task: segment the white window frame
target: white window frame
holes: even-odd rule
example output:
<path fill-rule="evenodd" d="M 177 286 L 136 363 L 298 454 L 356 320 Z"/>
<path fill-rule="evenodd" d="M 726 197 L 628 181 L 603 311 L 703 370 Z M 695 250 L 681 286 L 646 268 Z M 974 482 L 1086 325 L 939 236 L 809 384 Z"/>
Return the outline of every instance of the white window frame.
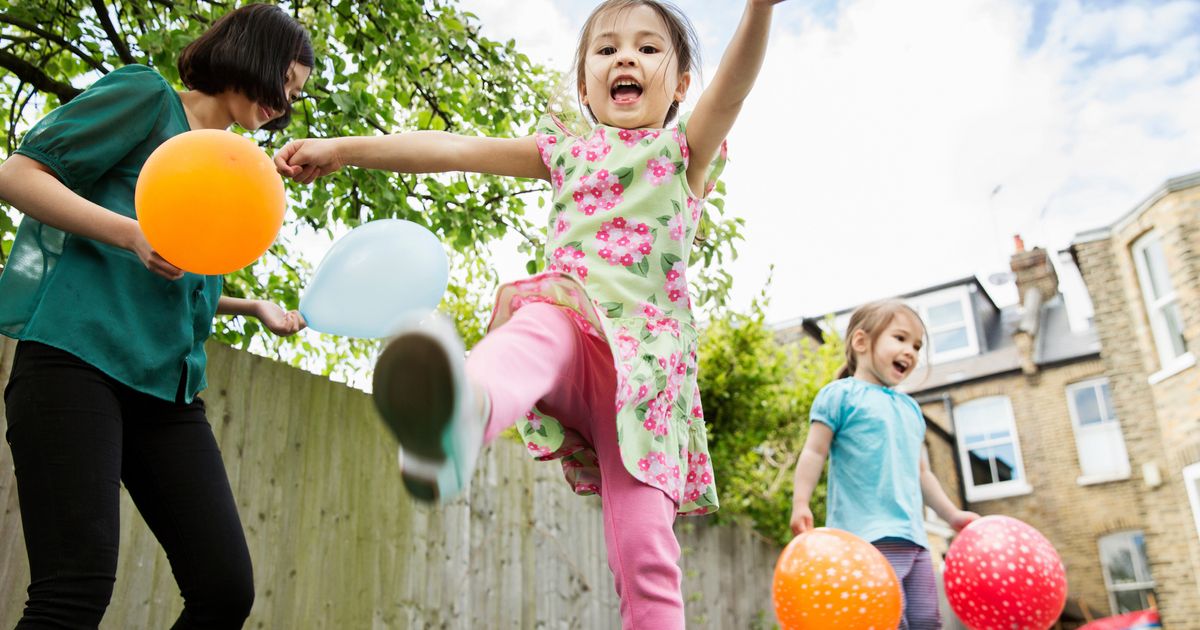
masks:
<path fill-rule="evenodd" d="M 1110 610 L 1114 615 L 1119 613 L 1116 596 L 1118 592 L 1149 590 L 1152 594 L 1156 584 L 1150 572 L 1148 556 L 1143 553 L 1139 553 L 1137 546 L 1133 544 L 1133 540 L 1136 536 L 1141 535 L 1144 543 L 1144 532 L 1140 530 L 1131 530 L 1109 534 L 1101 537 L 1098 542 L 1098 547 L 1101 563 L 1101 568 L 1106 588 L 1109 595 Z M 1113 584 L 1108 568 L 1104 563 L 1104 547 L 1105 541 L 1121 541 L 1126 543 L 1131 549 L 1134 564 L 1135 574 L 1145 572 L 1140 581 L 1119 585 Z M 1144 546 L 1140 551 L 1144 552 Z"/>
<path fill-rule="evenodd" d="M 970 292 L 961 287 L 948 290 L 924 295 L 912 301 L 927 328 L 927 355 L 929 364 L 933 365 L 979 354 L 979 346 L 976 321 Z M 958 325 L 939 328 L 934 328 L 929 315 L 931 308 L 945 305 L 956 301 L 959 305 L 963 318 L 961 326 L 966 329 L 967 343 L 965 347 L 943 352 L 936 352 L 934 337 L 937 333 L 958 329 Z"/>
<path fill-rule="evenodd" d="M 1200 536 L 1200 461 L 1184 467 L 1182 471 L 1194 518 L 1198 536 Z"/>
<path fill-rule="evenodd" d="M 1178 313 L 1179 303 L 1177 293 L 1169 273 L 1169 269 L 1161 270 L 1168 283 L 1164 295 L 1158 297 L 1154 295 L 1151 271 L 1146 253 L 1156 244 L 1162 250 L 1162 240 L 1157 231 L 1151 230 L 1137 239 L 1131 246 L 1131 250 L 1146 311 L 1151 327 L 1152 335 L 1162 371 L 1166 372 L 1174 368 L 1176 363 L 1187 360 L 1190 354 L 1186 346 L 1186 339 L 1183 340 L 1184 348 L 1180 354 L 1175 354 L 1166 318 L 1163 313 L 1168 306 L 1174 305 Z M 1178 325 L 1184 326 L 1181 320 Z"/>
<path fill-rule="evenodd" d="M 1121 426 L 1115 414 L 1110 417 L 1101 403 L 1100 408 L 1103 424 L 1093 427 L 1083 427 L 1081 423 L 1075 397 L 1076 392 L 1086 389 L 1098 390 L 1101 387 L 1109 387 L 1111 397 L 1111 387 L 1106 376 L 1069 384 L 1066 388 L 1066 394 L 1069 412 L 1075 435 L 1081 475 L 1077 480 L 1078 485 L 1087 485 L 1112 481 L 1129 479 L 1131 475 L 1131 468 Z M 1104 473 L 1088 475 L 1083 471 L 1084 454 L 1083 449 L 1083 437 L 1086 432 L 1114 431 L 1120 443 L 1120 451 L 1125 454 L 1123 462 L 1119 462 L 1112 470 Z M 1097 391 L 1098 400 L 1103 399 Z"/>
<path fill-rule="evenodd" d="M 999 395 L 974 399 L 956 406 L 954 410 L 955 431 L 961 467 L 968 501 L 985 501 L 1032 493 L 1032 487 L 1028 482 L 1023 462 L 1022 450 L 1010 398 Z M 1007 422 L 1014 453 L 1016 478 L 1012 480 L 976 486 L 971 469 L 969 449 L 995 445 L 990 440 L 968 446 L 965 442 L 967 435 L 960 424 L 963 409 L 1001 400 L 1007 413 Z"/>

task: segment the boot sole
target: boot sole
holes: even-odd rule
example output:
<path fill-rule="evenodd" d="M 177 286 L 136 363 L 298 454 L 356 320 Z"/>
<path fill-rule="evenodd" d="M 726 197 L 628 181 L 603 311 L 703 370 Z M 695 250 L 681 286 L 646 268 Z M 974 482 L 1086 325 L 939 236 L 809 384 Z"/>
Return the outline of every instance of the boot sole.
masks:
<path fill-rule="evenodd" d="M 431 466 L 441 468 L 448 457 L 442 441 L 455 413 L 455 378 L 445 348 L 433 338 L 421 333 L 409 333 L 396 338 L 388 344 L 376 364 L 373 380 L 373 400 L 386 425 L 399 442 L 406 456 L 421 458 L 423 471 L 427 472 Z M 405 466 L 402 457 L 401 468 L 405 485 L 414 497 L 427 501 L 436 501 L 440 495 L 436 476 L 414 473 L 412 466 Z"/>

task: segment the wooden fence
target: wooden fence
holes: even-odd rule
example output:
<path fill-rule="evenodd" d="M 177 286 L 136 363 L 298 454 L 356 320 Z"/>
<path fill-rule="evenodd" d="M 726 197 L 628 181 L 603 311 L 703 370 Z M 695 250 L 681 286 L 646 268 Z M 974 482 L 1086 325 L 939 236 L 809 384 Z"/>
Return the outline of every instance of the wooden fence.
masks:
<path fill-rule="evenodd" d="M 606 560 L 598 499 L 570 494 L 557 464 L 532 462 L 518 444 L 502 440 L 486 451 L 468 497 L 436 510 L 410 501 L 403 490 L 396 464 L 395 443 L 377 419 L 367 394 L 249 353 L 210 343 L 208 414 L 221 446 L 248 539 L 255 569 L 256 599 L 247 628 L 295 629 L 420 628 L 619 628 L 616 598 Z M 676 527 L 683 548 L 684 592 L 690 628 L 771 628 L 770 583 L 778 548 L 741 528 L 713 527 L 701 519 L 685 518 Z M 123 493 L 121 552 L 114 595 L 102 628 L 169 628 L 182 604 L 163 552 Z M 12 627 L 20 616 L 29 577 L 10 453 L 6 445 L 0 451 L 0 627 Z M 0 337 L 0 388 L 6 383 L 15 343 Z"/>

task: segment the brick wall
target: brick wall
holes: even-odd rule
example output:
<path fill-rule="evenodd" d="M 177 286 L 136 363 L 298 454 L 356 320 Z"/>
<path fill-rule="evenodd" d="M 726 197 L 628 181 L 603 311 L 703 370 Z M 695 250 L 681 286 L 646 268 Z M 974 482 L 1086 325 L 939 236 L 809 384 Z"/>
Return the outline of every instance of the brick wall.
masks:
<path fill-rule="evenodd" d="M 1104 375 L 1104 364 L 1099 360 L 1087 360 L 1041 371 L 1034 375 L 1013 374 L 947 389 L 955 406 L 988 396 L 1007 396 L 1011 403 L 1024 465 L 1025 478 L 1033 490 L 1029 494 L 992 500 L 971 502 L 969 508 L 982 514 L 1005 514 L 1025 521 L 1047 536 L 1059 552 L 1067 570 L 1071 597 L 1081 599 L 1096 610 L 1108 610 L 1108 598 L 1100 563 L 1098 539 L 1105 534 L 1130 529 L 1144 529 L 1140 481 L 1135 479 L 1082 486 L 1077 481 L 1081 474 L 1074 432 L 1068 409 L 1066 387 L 1070 384 Z M 945 485 L 954 473 L 953 454 L 944 453 L 936 458 L 931 451 L 931 465 Z M 944 426 L 949 424 L 945 406 L 939 402 L 928 402 L 922 408 L 930 420 Z"/>
<path fill-rule="evenodd" d="M 1093 302 L 1095 324 L 1101 339 L 1104 370 L 1109 376 L 1116 410 L 1124 429 L 1139 488 L 1139 502 L 1148 553 L 1165 626 L 1173 628 L 1200 628 L 1200 541 L 1188 501 L 1181 472 L 1183 467 L 1200 460 L 1200 368 L 1193 366 L 1151 384 L 1151 377 L 1162 369 L 1131 251 L 1132 243 L 1152 229 L 1161 235 L 1168 268 L 1178 297 L 1186 338 L 1194 351 L 1200 335 L 1200 218 L 1200 187 L 1190 187 L 1163 195 L 1114 227 L 1108 238 L 1075 244 L 1075 255 Z M 1147 464 L 1161 475 L 1162 484 L 1152 488 L 1144 482 L 1142 464 Z"/>

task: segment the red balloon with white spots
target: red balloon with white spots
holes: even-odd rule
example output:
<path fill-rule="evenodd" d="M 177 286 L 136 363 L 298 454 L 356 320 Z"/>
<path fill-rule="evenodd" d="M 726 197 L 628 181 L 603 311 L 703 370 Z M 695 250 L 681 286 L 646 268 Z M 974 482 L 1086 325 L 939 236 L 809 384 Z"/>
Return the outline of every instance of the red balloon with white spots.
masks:
<path fill-rule="evenodd" d="M 1022 521 L 1007 516 L 991 515 L 974 521 L 961 531 L 951 544 L 947 554 L 944 580 L 947 597 L 955 613 L 971 630 L 1045 630 L 1053 625 L 1063 610 L 1067 595 L 1067 580 L 1061 559 L 1051 543 L 1038 531 Z"/>

